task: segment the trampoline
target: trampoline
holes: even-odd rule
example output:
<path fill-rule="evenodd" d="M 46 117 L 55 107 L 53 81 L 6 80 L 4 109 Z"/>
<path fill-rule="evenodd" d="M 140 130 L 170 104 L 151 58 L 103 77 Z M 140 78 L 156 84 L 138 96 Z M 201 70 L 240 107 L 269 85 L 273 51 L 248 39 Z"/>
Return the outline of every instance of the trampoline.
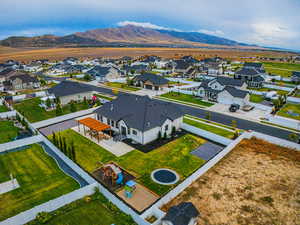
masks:
<path fill-rule="evenodd" d="M 162 168 L 154 170 L 151 174 L 151 177 L 154 182 L 164 185 L 170 185 L 174 184 L 178 182 L 179 178 L 178 174 L 174 171 L 169 169 L 163 168 Z"/>

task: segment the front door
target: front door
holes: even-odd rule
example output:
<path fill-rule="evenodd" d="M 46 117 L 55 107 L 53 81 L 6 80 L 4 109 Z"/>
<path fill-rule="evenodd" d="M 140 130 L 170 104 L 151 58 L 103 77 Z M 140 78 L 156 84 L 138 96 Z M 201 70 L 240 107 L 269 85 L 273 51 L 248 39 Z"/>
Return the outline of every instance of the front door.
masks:
<path fill-rule="evenodd" d="M 125 136 L 126 136 L 127 131 L 126 127 L 122 126 L 121 127 L 121 134 Z"/>

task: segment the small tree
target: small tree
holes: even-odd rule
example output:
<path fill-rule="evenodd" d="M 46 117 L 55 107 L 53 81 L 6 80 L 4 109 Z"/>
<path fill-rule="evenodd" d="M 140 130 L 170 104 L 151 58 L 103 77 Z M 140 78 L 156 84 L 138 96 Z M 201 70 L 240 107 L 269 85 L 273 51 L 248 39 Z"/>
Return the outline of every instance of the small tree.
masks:
<path fill-rule="evenodd" d="M 86 74 L 85 74 L 83 78 L 85 81 L 90 81 L 92 79 L 90 75 Z"/>
<path fill-rule="evenodd" d="M 299 137 L 298 134 L 294 133 L 290 133 L 288 137 L 290 140 L 297 143 L 299 141 Z"/>
<path fill-rule="evenodd" d="M 235 128 L 237 127 L 237 121 L 236 120 L 232 120 L 231 123 L 232 127 Z"/>
<path fill-rule="evenodd" d="M 76 105 L 74 101 L 71 101 L 70 106 L 70 111 L 72 112 L 76 112 L 77 110 L 77 109 Z"/>
<path fill-rule="evenodd" d="M 56 136 L 53 130 L 52 135 L 52 140 L 54 145 L 57 146 L 57 143 Z"/>
<path fill-rule="evenodd" d="M 167 132 L 165 132 L 163 138 L 166 139 L 167 139 Z"/>
<path fill-rule="evenodd" d="M 51 107 L 51 101 L 49 97 L 48 97 L 46 101 L 46 105 L 48 109 L 49 108 Z"/>
<path fill-rule="evenodd" d="M 159 141 L 162 137 L 162 134 L 160 130 L 158 133 L 158 139 Z"/>
<path fill-rule="evenodd" d="M 206 112 L 205 119 L 207 120 L 211 120 L 211 112 Z"/>
<path fill-rule="evenodd" d="M 174 126 L 172 126 L 172 129 L 171 136 L 174 137 L 176 133 L 176 127 Z"/>
<path fill-rule="evenodd" d="M 57 104 L 56 111 L 56 116 L 61 116 L 63 113 L 62 108 L 60 104 Z"/>

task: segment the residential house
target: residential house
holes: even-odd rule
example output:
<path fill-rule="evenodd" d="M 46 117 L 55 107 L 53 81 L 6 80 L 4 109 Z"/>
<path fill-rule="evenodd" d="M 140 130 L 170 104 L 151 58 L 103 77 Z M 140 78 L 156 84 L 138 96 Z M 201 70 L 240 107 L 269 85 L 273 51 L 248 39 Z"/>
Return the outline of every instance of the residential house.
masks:
<path fill-rule="evenodd" d="M 294 71 L 293 73 L 292 71 L 291 80 L 292 81 L 296 83 L 300 83 L 300 72 Z"/>
<path fill-rule="evenodd" d="M 103 106 L 95 110 L 98 120 L 105 124 L 110 125 L 112 130 L 116 132 L 121 139 L 130 139 L 136 143 L 145 144 L 149 143 L 157 139 L 159 135 L 163 136 L 165 135 L 171 135 L 172 131 L 180 129 L 183 118 L 183 112 L 175 105 L 170 103 L 153 100 L 147 96 L 140 96 L 136 95 L 122 94 L 116 99 L 104 104 Z"/>
<path fill-rule="evenodd" d="M 244 81 L 226 77 L 217 77 L 217 78 L 210 80 L 203 80 L 198 90 L 198 94 L 197 95 L 208 100 L 224 104 L 238 104 L 241 106 L 248 105 L 250 96 L 248 92 L 246 91 L 245 91 L 247 86 L 245 82 Z"/>
<path fill-rule="evenodd" d="M 145 74 L 135 76 L 133 79 L 134 85 L 140 87 L 147 89 L 154 90 L 163 90 L 163 88 L 168 86 L 169 80 L 161 76 L 155 74 L 149 73 L 143 73 Z"/>
<path fill-rule="evenodd" d="M 254 68 L 247 67 L 243 67 L 235 72 L 234 78 L 236 79 L 240 79 L 246 81 L 247 85 L 250 87 L 254 87 L 259 88 L 263 86 L 264 79 L 263 75 L 262 70 Z"/>
<path fill-rule="evenodd" d="M 3 82 L 5 90 L 17 90 L 30 89 L 39 88 L 40 86 L 40 82 L 37 78 L 25 73 L 21 73 L 19 72 L 9 77 Z"/>
<path fill-rule="evenodd" d="M 151 68 L 147 65 L 142 64 L 136 65 L 131 64 L 129 67 L 129 65 L 125 65 L 122 70 L 124 71 L 126 75 L 131 75 L 140 74 L 144 72 L 149 71 L 149 68 Z"/>
<path fill-rule="evenodd" d="M 87 99 L 91 99 L 93 95 L 93 91 L 90 86 L 89 86 L 85 84 L 76 82 L 68 81 L 62 81 L 62 82 L 53 87 L 49 89 L 48 90 L 48 95 L 53 95 L 57 98 L 59 98 L 62 105 L 65 105 L 72 101 L 83 101 L 85 97 Z"/>
<path fill-rule="evenodd" d="M 183 202 L 179 204 L 170 208 L 165 216 L 161 219 L 162 225 L 195 225 L 197 224 L 197 220 L 200 215 L 200 213 L 199 212 L 191 202 Z"/>
<path fill-rule="evenodd" d="M 98 82 L 105 82 L 113 79 L 117 79 L 122 77 L 123 75 L 124 77 L 124 73 L 116 67 L 112 66 L 108 67 L 109 66 L 100 66 L 98 65 L 87 71 L 86 74 L 90 75 L 95 78 Z"/>
<path fill-rule="evenodd" d="M 192 64 L 188 62 L 187 62 L 184 60 L 174 60 L 173 72 L 184 74 L 192 67 Z"/>

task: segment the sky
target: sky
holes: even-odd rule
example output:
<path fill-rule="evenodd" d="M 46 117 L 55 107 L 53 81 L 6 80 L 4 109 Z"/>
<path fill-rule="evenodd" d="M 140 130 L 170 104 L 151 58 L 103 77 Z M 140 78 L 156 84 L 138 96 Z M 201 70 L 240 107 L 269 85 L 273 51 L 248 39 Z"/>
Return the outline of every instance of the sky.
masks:
<path fill-rule="evenodd" d="M 244 43 L 300 50 L 300 0 L 0 0 L 0 40 L 10 36 L 32 36 L 46 34 L 63 35 L 91 29 L 122 26 L 129 24 L 158 29 L 168 29 L 180 31 L 193 31 L 206 33 L 227 38 Z"/>

